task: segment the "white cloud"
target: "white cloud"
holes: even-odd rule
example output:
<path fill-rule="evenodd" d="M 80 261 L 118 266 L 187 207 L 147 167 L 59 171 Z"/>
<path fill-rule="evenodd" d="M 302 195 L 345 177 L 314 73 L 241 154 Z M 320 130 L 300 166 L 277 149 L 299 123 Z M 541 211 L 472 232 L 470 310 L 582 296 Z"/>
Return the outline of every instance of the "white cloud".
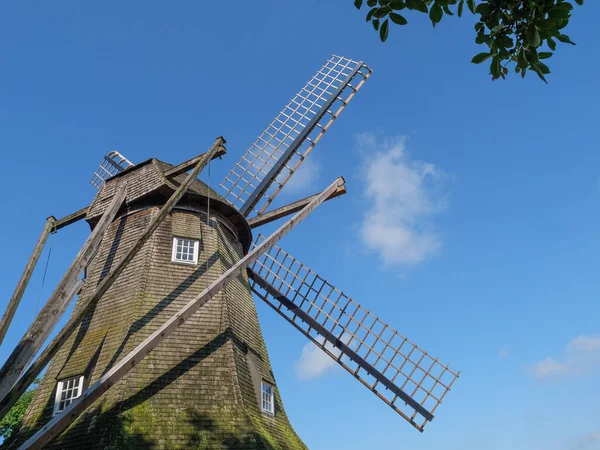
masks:
<path fill-rule="evenodd" d="M 366 182 L 365 195 L 371 204 L 364 214 L 360 230 L 361 239 L 368 249 L 378 252 L 385 264 L 412 265 L 421 262 L 435 255 L 442 245 L 440 237 L 433 227 L 431 219 L 445 207 L 445 201 L 439 189 L 445 173 L 433 164 L 410 159 L 405 149 L 406 139 L 402 137 L 392 137 L 380 139 L 371 133 L 364 133 L 357 136 L 358 147 L 364 155 L 365 165 L 364 177 Z"/>
<path fill-rule="evenodd" d="M 291 177 L 284 188 L 284 192 L 289 193 L 296 193 L 307 191 L 313 191 L 317 192 L 318 188 L 314 187 L 320 176 L 322 168 L 318 162 L 308 156 L 303 162 L 295 173 Z"/>
<path fill-rule="evenodd" d="M 592 432 L 584 435 L 575 437 L 569 440 L 566 447 L 569 450 L 596 450 L 600 449 L 600 432 Z"/>
<path fill-rule="evenodd" d="M 330 371 L 336 367 L 336 362 L 332 358 L 311 342 L 310 342 L 303 346 L 301 357 L 295 362 L 296 376 L 302 380 L 310 380 L 321 376 Z M 335 354 L 339 354 L 339 350 L 336 349 L 327 342 L 326 347 Z"/>
<path fill-rule="evenodd" d="M 560 378 L 570 376 L 580 376 L 588 374 L 596 368 L 600 366 L 600 336 L 584 336 L 582 335 L 569 342 L 565 348 L 562 360 L 558 360 L 549 356 L 543 360 L 528 367 L 528 371 L 532 373 L 536 379 L 540 380 L 550 378 Z"/>

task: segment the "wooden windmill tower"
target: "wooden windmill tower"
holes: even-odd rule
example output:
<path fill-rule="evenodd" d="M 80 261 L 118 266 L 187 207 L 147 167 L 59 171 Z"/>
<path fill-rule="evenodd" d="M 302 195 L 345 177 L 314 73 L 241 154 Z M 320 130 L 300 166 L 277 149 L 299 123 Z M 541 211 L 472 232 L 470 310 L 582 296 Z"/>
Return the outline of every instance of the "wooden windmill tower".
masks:
<path fill-rule="evenodd" d="M 422 431 L 458 375 L 429 355 L 274 244 L 324 201 L 345 193 L 344 178 L 338 178 L 325 191 L 269 212 L 271 202 L 372 73 L 365 64 L 334 55 L 275 118 L 223 181 L 221 196 L 196 178 L 211 159 L 225 154 L 225 140 L 219 137 L 208 152 L 175 166 L 153 159 L 134 165 L 116 151 L 108 154 L 91 181 L 100 190 L 89 206 L 61 220 L 50 218 L 0 325 L 0 340 L 13 315 L 48 233 L 85 217 L 93 232 L 21 342 L 0 370 L 0 416 L 4 416 L 21 394 L 48 365 L 19 432 L 8 448 L 197 448 L 292 449 L 305 447 L 287 419 L 265 347 L 252 294 L 270 306 L 417 429 Z M 80 294 L 69 321 L 34 362 L 33 358 L 75 295 Z M 269 237 L 258 236 L 252 244 L 252 230 L 264 224 L 295 214 Z"/>

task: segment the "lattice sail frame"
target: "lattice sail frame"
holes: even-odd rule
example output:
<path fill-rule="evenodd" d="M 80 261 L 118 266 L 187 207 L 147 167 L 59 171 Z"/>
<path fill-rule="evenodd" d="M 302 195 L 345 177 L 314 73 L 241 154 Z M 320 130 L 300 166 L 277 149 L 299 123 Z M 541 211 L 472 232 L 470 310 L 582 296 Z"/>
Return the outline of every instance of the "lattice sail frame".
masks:
<path fill-rule="evenodd" d="M 134 164 L 117 151 L 112 151 L 105 155 L 103 160 L 94 173 L 90 181 L 90 183 L 99 190 L 106 180 L 130 167 Z"/>
<path fill-rule="evenodd" d="M 257 139 L 222 182 L 221 187 L 225 190 L 224 197 L 247 218 L 253 211 L 258 215 L 262 214 L 326 132 L 370 76 L 372 72 L 364 63 L 339 56 L 333 55 L 300 91 L 291 100 Z"/>
<path fill-rule="evenodd" d="M 319 347 L 421 432 L 452 386 L 459 374 L 425 352 L 353 300 L 277 246 L 274 246 L 252 265 L 248 271 L 253 292 L 304 334 Z M 265 237 L 259 236 L 255 244 L 259 244 Z"/>

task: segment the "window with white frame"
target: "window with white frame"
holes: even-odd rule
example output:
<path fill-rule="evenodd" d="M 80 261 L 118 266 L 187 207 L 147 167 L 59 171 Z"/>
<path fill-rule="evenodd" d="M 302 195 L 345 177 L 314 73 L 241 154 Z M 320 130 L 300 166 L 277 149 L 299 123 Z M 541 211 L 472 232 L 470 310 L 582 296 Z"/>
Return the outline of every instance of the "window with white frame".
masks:
<path fill-rule="evenodd" d="M 270 414 L 274 414 L 274 393 L 273 386 L 270 384 L 262 381 L 262 411 Z"/>
<path fill-rule="evenodd" d="M 197 264 L 198 260 L 199 250 L 199 241 L 191 239 L 177 237 L 173 237 L 172 261 L 177 262 L 181 262 L 191 264 Z"/>
<path fill-rule="evenodd" d="M 71 378 L 65 379 L 58 382 L 55 400 L 54 411 L 54 415 L 60 413 L 76 399 L 81 395 L 83 388 L 84 376 L 77 376 Z"/>

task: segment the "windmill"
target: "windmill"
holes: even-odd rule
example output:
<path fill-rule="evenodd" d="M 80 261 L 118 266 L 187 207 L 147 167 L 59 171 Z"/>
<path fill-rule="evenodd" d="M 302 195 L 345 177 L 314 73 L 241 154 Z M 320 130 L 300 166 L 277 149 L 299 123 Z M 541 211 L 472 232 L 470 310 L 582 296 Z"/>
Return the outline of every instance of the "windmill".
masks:
<path fill-rule="evenodd" d="M 279 208 L 268 210 L 276 196 L 371 75 L 371 69 L 361 62 L 333 55 L 264 130 L 222 182 L 222 196 L 196 178 L 212 159 L 225 155 L 225 140 L 219 137 L 207 152 L 175 166 L 153 159 L 134 164 L 117 152 L 108 153 L 90 182 L 100 190 L 90 205 L 60 220 L 50 217 L 0 324 L 0 332 L 8 326 L 49 233 L 83 218 L 92 226 L 91 235 L 0 372 L 0 416 L 4 416 L 32 381 L 48 366 L 16 437 L 7 445 L 11 448 L 305 448 L 286 416 L 262 336 L 252 295 L 262 300 L 418 430 L 423 431 L 459 374 L 428 354 L 275 244 L 324 201 L 345 194 L 345 183 L 341 176 L 320 193 Z M 42 351 L 42 345 L 73 298 L 80 295 L 67 323 Z M 252 229 L 295 214 L 267 238 L 259 234 L 253 243 Z"/>

